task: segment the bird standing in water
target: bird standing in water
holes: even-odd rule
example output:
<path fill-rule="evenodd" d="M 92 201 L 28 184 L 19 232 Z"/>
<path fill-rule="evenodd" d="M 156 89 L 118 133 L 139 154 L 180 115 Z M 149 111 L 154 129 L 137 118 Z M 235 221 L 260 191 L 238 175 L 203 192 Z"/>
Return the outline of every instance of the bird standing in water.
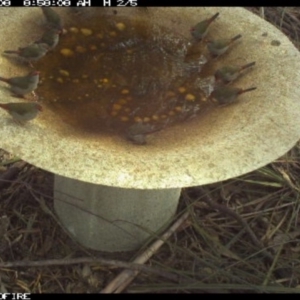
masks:
<path fill-rule="evenodd" d="M 163 127 L 154 128 L 156 126 L 139 122 L 130 126 L 126 131 L 126 138 L 135 144 L 140 145 L 144 145 L 147 143 L 146 139 L 148 135 L 161 130 Z"/>

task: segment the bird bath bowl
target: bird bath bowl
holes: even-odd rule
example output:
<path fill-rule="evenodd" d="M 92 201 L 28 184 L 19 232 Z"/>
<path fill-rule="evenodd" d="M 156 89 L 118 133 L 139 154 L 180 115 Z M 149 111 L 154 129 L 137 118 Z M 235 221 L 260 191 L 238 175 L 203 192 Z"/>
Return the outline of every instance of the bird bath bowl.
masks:
<path fill-rule="evenodd" d="M 300 80 L 300 54 L 287 37 L 273 26 L 245 9 L 239 8 L 206 8 L 149 8 L 152 22 L 171 29 L 190 39 L 189 29 L 201 20 L 220 12 L 220 17 L 210 26 L 209 37 L 231 37 L 241 33 L 243 38 L 228 54 L 216 61 L 215 67 L 232 63 L 240 65 L 256 60 L 256 66 L 232 85 L 244 88 L 257 85 L 256 91 L 242 95 L 237 103 L 223 107 L 215 106 L 209 113 L 186 122 L 174 125 L 151 135 L 147 145 L 141 146 L 130 143 L 121 137 L 108 135 L 101 136 L 81 134 L 65 123 L 45 104 L 44 111 L 38 118 L 22 127 L 10 122 L 5 112 L 0 111 L 0 147 L 19 156 L 25 161 L 55 174 L 54 198 L 56 211 L 61 221 L 77 241 L 90 248 L 106 251 L 119 251 L 136 249 L 153 232 L 166 224 L 175 213 L 181 188 L 207 184 L 224 180 L 247 173 L 265 165 L 287 152 L 300 138 L 300 91 L 298 87 Z M 39 8 L 7 8 L 1 10 L 1 51 L 25 45 L 38 38 L 41 32 L 37 23 L 43 18 Z M 11 76 L 26 68 L 1 56 L 1 75 Z M 147 14 L 136 8 L 96 8 L 95 13 L 113 14 L 114 9 L 119 14 L 128 15 L 133 18 L 139 14 Z M 1 102 L 14 101 L 6 91 L 0 88 Z M 70 9 L 56 9 L 62 16 L 70 14 Z"/>

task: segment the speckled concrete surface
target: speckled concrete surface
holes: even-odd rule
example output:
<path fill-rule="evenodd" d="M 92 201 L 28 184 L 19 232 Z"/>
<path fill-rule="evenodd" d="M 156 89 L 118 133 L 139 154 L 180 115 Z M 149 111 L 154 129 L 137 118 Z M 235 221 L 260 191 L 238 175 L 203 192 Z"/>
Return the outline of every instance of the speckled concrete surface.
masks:
<path fill-rule="evenodd" d="M 258 62 L 254 69 L 238 81 L 240 87 L 258 86 L 258 90 L 241 96 L 242 101 L 237 104 L 217 109 L 207 116 L 181 126 L 175 126 L 153 135 L 146 146 L 136 146 L 120 139 L 109 137 L 98 138 L 78 136 L 62 122 L 57 121 L 51 129 L 45 121 L 53 118 L 50 111 L 45 110 L 41 116 L 23 127 L 14 124 L 4 111 L 0 111 L 0 147 L 19 156 L 24 160 L 36 166 L 57 174 L 87 182 L 117 187 L 147 189 L 157 189 L 201 185 L 223 180 L 249 172 L 272 161 L 286 152 L 296 143 L 300 136 L 300 92 L 299 88 L 300 76 L 300 54 L 287 37 L 271 25 L 250 12 L 240 8 L 192 8 L 150 8 L 153 21 L 163 23 L 168 26 L 175 26 L 177 31 L 188 36 L 190 27 L 202 19 L 218 11 L 221 15 L 211 28 L 210 35 L 215 37 L 222 36 L 230 37 L 242 32 L 243 38 L 226 57 L 226 62 L 235 62 L 239 64 L 254 61 Z M 26 45 L 40 35 L 39 22 L 43 18 L 39 8 L 0 8 L 1 24 L 0 51 Z M 1 75 L 8 76 L 19 74 L 21 67 L 5 57 L 0 56 Z M 15 101 L 4 88 L 0 88 L 0 102 Z M 119 12 L 137 13 L 137 9 L 125 9 Z M 281 41 L 279 46 L 271 46 L 273 40 Z M 64 13 L 69 9 L 57 9 Z"/>

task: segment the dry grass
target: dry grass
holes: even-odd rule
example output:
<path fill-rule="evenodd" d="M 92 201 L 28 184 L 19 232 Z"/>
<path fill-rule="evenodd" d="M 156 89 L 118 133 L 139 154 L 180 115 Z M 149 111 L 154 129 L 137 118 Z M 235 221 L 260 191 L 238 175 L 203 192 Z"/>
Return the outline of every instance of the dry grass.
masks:
<path fill-rule="evenodd" d="M 298 218 L 300 205 L 299 197 L 300 193 L 300 154 L 298 144 L 289 153 L 267 166 L 249 174 L 220 183 L 183 190 L 180 211 L 188 211 L 191 216 L 188 220 L 149 261 L 150 267 L 144 269 L 126 290 L 131 293 L 146 292 L 177 292 L 182 293 L 201 292 L 240 293 L 249 292 L 300 292 L 300 222 Z M 70 292 L 75 293 L 98 292 L 119 273 L 121 262 L 110 263 L 92 262 L 96 257 L 104 259 L 117 259 L 125 262 L 131 261 L 135 253 L 109 255 L 87 250 L 74 243 L 57 223 L 53 214 L 52 197 L 53 175 L 24 163 L 1 150 L 0 155 L 0 237 L 0 261 L 5 262 L 27 261 L 28 262 L 41 261 L 38 266 L 21 267 L 13 266 L 0 268 L 0 292 L 10 291 L 19 292 L 44 293 Z M 281 29 L 299 49 L 300 19 L 300 8 L 271 7 L 257 8 L 249 8 Z M 165 270 L 161 274 L 156 270 Z M 85 257 L 80 261 L 75 259 Z M 3 180 L 5 174 L 7 180 Z"/>

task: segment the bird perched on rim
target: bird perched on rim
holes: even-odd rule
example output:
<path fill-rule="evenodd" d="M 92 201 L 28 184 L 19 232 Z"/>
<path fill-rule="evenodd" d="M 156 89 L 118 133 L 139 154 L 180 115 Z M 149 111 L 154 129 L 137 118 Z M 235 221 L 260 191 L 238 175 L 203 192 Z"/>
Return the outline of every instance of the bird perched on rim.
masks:
<path fill-rule="evenodd" d="M 49 49 L 50 50 L 54 49 L 57 45 L 59 41 L 59 36 L 61 32 L 60 30 L 49 28 L 51 29 L 46 30 L 43 35 L 40 39 L 34 42 L 34 43 L 39 44 L 44 44 L 48 45 Z"/>
<path fill-rule="evenodd" d="M 15 54 L 20 58 L 28 62 L 31 67 L 33 67 L 32 62 L 36 61 L 43 57 L 48 51 L 50 47 L 46 44 L 42 43 L 34 43 L 22 48 L 20 48 L 17 50 L 7 50 L 3 52 L 6 54 Z"/>
<path fill-rule="evenodd" d="M 252 62 L 241 66 L 231 65 L 225 66 L 217 70 L 214 75 L 217 83 L 221 83 L 226 84 L 231 82 L 237 79 L 241 73 L 243 71 L 255 65 L 256 62 Z"/>
<path fill-rule="evenodd" d="M 31 120 L 35 118 L 40 111 L 42 111 L 42 106 L 39 104 L 35 102 L 16 102 L 14 103 L 0 103 L 0 108 L 1 108 L 7 111 L 12 117 L 15 122 L 21 125 L 22 125 L 26 122 Z"/>
<path fill-rule="evenodd" d="M 210 96 L 211 98 L 216 100 L 219 104 L 229 104 L 235 102 L 238 96 L 244 93 L 257 89 L 256 87 L 253 87 L 245 89 L 238 88 L 236 87 L 221 85 L 222 86 L 217 86 L 211 94 Z"/>
<path fill-rule="evenodd" d="M 38 71 L 33 71 L 26 74 L 28 75 L 15 77 L 8 78 L 0 77 L 0 81 L 6 82 L 6 83 L 10 85 L 10 88 L 13 93 L 19 97 L 23 97 L 23 99 L 26 94 L 33 92 L 34 96 L 34 90 L 37 88 L 39 80 L 39 76 L 40 72 Z"/>
<path fill-rule="evenodd" d="M 41 7 L 43 13 L 46 20 L 47 26 L 50 28 L 58 30 L 63 31 L 63 23 L 61 17 L 50 7 Z"/>
<path fill-rule="evenodd" d="M 216 57 L 221 55 L 225 53 L 233 42 L 241 38 L 243 36 L 240 34 L 233 37 L 234 38 L 226 39 L 208 40 L 206 41 L 208 50 L 213 57 Z"/>
<path fill-rule="evenodd" d="M 193 27 L 190 30 L 192 36 L 198 41 L 202 40 L 206 35 L 207 35 L 210 24 L 219 16 L 219 12 L 213 15 L 213 16 L 198 23 Z"/>

